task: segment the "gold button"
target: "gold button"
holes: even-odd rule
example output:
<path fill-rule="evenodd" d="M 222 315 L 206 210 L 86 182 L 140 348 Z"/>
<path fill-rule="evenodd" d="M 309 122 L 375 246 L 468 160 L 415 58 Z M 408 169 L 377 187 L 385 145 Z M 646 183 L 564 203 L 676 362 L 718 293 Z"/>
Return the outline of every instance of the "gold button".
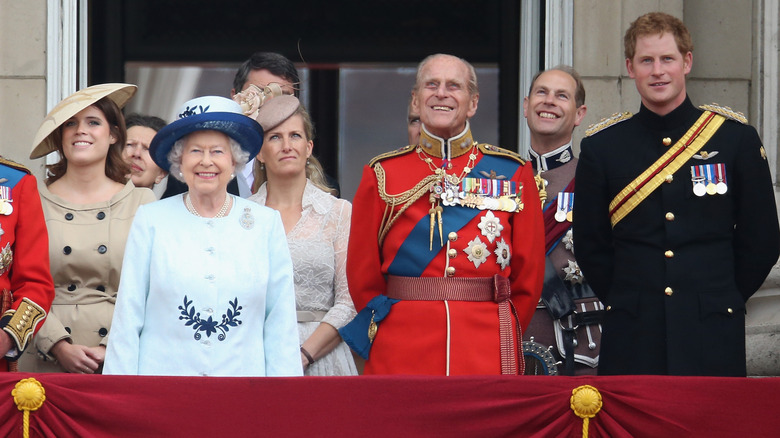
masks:
<path fill-rule="evenodd" d="M 732 308 L 728 308 L 727 311 L 729 314 L 733 314 L 733 310 Z"/>
<path fill-rule="evenodd" d="M 457 240 L 458 236 L 456 232 L 450 232 L 448 235 L 448 239 L 453 242 Z"/>
<path fill-rule="evenodd" d="M 480 246 L 476 246 L 472 248 L 472 255 L 476 258 L 482 258 L 483 252 L 483 248 L 479 247 Z"/>
<path fill-rule="evenodd" d="M 672 174 L 668 174 L 670 175 L 666 175 L 665 180 L 666 183 L 672 183 L 674 178 Z"/>
<path fill-rule="evenodd" d="M 666 258 L 673 258 L 674 256 L 674 255 L 673 251 L 669 250 L 666 250 L 664 254 Z"/>
<path fill-rule="evenodd" d="M 670 146 L 672 142 L 671 138 L 668 137 L 664 137 L 662 141 L 665 146 Z"/>
<path fill-rule="evenodd" d="M 448 257 L 451 258 L 455 258 L 457 255 L 457 250 L 455 249 L 449 249 L 448 252 Z"/>
<path fill-rule="evenodd" d="M 606 310 L 609 311 L 612 309 L 611 305 L 607 305 L 609 306 L 606 306 Z"/>
<path fill-rule="evenodd" d="M 455 275 L 455 268 L 451 266 L 446 268 L 446 273 L 448 277 L 451 277 Z"/>
<path fill-rule="evenodd" d="M 671 287 L 666 287 L 665 290 L 665 294 L 668 296 L 672 296 L 673 292 L 673 291 Z"/>
<path fill-rule="evenodd" d="M 666 213 L 665 217 L 667 221 L 673 221 L 675 218 L 674 214 L 670 212 Z"/>

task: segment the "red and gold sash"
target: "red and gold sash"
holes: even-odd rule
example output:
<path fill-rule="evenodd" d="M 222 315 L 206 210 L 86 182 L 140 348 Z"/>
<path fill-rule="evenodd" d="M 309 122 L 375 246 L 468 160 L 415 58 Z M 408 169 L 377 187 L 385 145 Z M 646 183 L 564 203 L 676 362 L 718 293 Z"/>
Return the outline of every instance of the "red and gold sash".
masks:
<path fill-rule="evenodd" d="M 706 144 L 726 119 L 722 116 L 706 110 L 691 128 L 687 131 L 683 137 L 645 171 L 625 187 L 610 203 L 609 211 L 612 227 L 625 217 L 665 181 L 667 177 L 672 175 L 678 170 L 695 154 Z"/>

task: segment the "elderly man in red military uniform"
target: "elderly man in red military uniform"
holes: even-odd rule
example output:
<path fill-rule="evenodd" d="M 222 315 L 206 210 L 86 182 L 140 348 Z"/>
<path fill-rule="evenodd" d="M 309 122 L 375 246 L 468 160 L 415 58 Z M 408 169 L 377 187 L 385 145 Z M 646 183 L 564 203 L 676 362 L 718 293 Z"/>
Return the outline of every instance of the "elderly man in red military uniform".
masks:
<path fill-rule="evenodd" d="M 369 339 L 361 345 L 350 344 L 367 359 L 364 374 L 417 374 L 440 375 L 486 374 L 522 374 L 524 366 L 521 343 L 521 327 L 527 327 L 539 299 L 544 269 L 544 234 L 539 199 L 532 168 L 515 153 L 473 140 L 468 120 L 476 113 L 479 97 L 476 74 L 469 62 L 450 55 L 435 54 L 422 61 L 418 69 L 412 105 L 420 110 L 422 128 L 419 143 L 374 158 L 364 170 L 362 180 L 354 198 L 347 271 L 351 295 L 360 314 L 342 335 L 349 341 L 358 334 Z M 352 331 L 361 320 L 363 329 Z"/>
<path fill-rule="evenodd" d="M 49 267 L 48 244 L 48 235 L 35 179 L 25 167 L 0 157 L 0 290 L 2 294 L 2 315 L 0 319 L 0 371 L 15 370 L 16 361 L 44 320 L 54 298 L 54 287 Z"/>

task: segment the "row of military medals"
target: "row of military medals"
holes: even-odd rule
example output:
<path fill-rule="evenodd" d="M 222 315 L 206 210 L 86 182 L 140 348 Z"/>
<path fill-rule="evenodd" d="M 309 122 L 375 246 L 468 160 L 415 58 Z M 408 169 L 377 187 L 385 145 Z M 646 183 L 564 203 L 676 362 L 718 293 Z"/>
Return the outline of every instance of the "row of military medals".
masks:
<path fill-rule="evenodd" d="M 13 208 L 11 204 L 12 200 L 10 194 L 10 187 L 4 186 L 0 186 L 0 214 L 8 216 L 13 212 Z"/>
<path fill-rule="evenodd" d="M 701 197 L 707 195 L 722 195 L 726 193 L 728 189 L 726 182 L 725 163 L 715 163 L 711 164 L 697 165 L 691 166 L 691 173 L 693 188 L 693 193 L 697 196 Z"/>
<path fill-rule="evenodd" d="M 555 220 L 560 223 L 567 221 L 572 223 L 573 217 L 573 213 L 574 193 L 570 192 L 560 192 L 557 198 L 557 207 L 556 212 L 554 216 Z"/>
<path fill-rule="evenodd" d="M 435 174 L 440 178 L 431 186 L 429 198 L 431 205 L 429 212 L 430 218 L 430 250 L 432 246 L 435 224 L 437 222 L 440 238 L 440 243 L 443 247 L 442 215 L 443 209 L 440 203 L 446 206 L 460 205 L 465 207 L 483 210 L 495 210 L 509 212 L 517 212 L 523 210 L 523 204 L 520 200 L 522 185 L 514 181 L 489 178 L 478 178 L 464 177 L 471 172 L 471 168 L 477 157 L 473 150 L 469 156 L 469 163 L 464 168 L 460 177 L 446 173 L 445 167 L 451 167 L 451 163 L 446 160 L 441 168 L 435 168 Z"/>

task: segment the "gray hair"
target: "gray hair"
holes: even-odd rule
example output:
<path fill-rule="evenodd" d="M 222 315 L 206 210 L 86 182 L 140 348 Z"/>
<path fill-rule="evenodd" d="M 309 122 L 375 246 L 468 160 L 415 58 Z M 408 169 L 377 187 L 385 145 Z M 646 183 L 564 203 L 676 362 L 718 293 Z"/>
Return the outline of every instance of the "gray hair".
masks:
<path fill-rule="evenodd" d="M 469 72 L 468 88 L 470 96 L 477 95 L 479 92 L 476 71 L 472 64 L 462 58 L 447 54 L 438 53 L 438 54 L 429 55 L 419 63 L 416 74 L 416 82 L 413 90 L 419 90 L 421 79 L 422 81 L 422 72 L 427 63 L 437 58 L 446 57 L 450 57 L 458 60 L 466 66 Z"/>
<path fill-rule="evenodd" d="M 185 182 L 183 176 L 181 176 L 181 166 L 184 144 L 185 136 L 176 141 L 169 152 L 167 158 L 170 164 L 170 174 L 176 179 L 182 182 Z M 231 137 L 228 136 L 233 162 L 235 165 L 235 173 L 239 175 L 249 160 L 249 152 L 241 148 L 240 144 Z"/>

